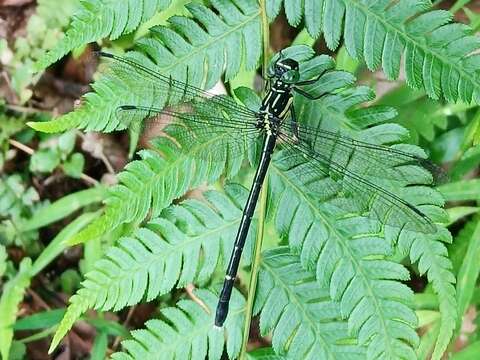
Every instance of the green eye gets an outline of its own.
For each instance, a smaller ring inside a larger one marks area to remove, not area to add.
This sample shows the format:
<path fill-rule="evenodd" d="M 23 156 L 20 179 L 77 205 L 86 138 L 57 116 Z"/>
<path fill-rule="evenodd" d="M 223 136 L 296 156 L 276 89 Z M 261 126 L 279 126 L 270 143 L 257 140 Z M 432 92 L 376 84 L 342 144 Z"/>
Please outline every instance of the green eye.
<path fill-rule="evenodd" d="M 299 79 L 299 72 L 296 70 L 289 70 L 282 75 L 282 80 L 287 83 L 294 83 L 298 81 Z"/>

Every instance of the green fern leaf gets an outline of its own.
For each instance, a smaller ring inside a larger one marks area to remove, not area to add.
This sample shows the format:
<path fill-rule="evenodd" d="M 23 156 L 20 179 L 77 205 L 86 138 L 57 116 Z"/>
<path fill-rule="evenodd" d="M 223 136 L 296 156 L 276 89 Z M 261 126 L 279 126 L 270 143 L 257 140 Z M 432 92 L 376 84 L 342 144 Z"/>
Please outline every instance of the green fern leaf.
<path fill-rule="evenodd" d="M 88 273 L 81 289 L 71 298 L 69 307 L 51 345 L 53 349 L 82 313 L 91 308 L 106 310 L 118 310 L 126 306 L 136 304 L 145 297 L 148 302 L 161 294 L 168 293 L 174 286 L 181 287 L 194 281 L 203 282 L 209 279 L 218 264 L 220 258 L 228 258 L 233 246 L 233 239 L 240 222 L 242 211 L 241 204 L 244 204 L 248 195 L 246 189 L 238 185 L 226 186 L 226 195 L 212 191 L 206 192 L 205 197 L 209 202 L 210 207 L 196 200 L 185 200 L 181 206 L 172 206 L 163 213 L 163 217 L 151 221 L 146 227 L 138 229 L 133 237 L 122 238 L 117 246 L 112 247 L 96 265 L 94 270 Z M 250 253 L 255 230 L 250 231 L 245 253 Z"/>
<path fill-rule="evenodd" d="M 369 234 L 372 229 L 365 229 L 365 218 L 351 220 L 342 227 L 353 232 L 349 237 L 346 230 L 337 230 L 338 225 L 331 225 L 333 215 L 326 215 L 318 205 L 318 200 L 311 199 L 301 188 L 294 185 L 294 179 L 286 178 L 284 172 L 273 165 L 270 183 L 274 196 L 278 202 L 276 219 L 279 230 L 288 235 L 292 250 L 299 253 L 303 266 L 312 271 L 316 270 L 316 275 L 320 286 L 329 288 L 331 298 L 340 304 L 340 315 L 348 320 L 348 325 L 351 336 L 358 337 L 359 344 L 368 346 L 367 358 L 383 357 L 390 359 L 400 358 L 401 354 L 406 358 L 415 359 L 414 349 L 418 344 L 418 338 L 415 333 L 416 318 L 412 308 L 413 293 L 404 285 L 395 280 L 408 280 L 408 272 L 402 266 L 380 258 L 386 258 L 391 252 L 390 244 L 385 239 Z"/>
<path fill-rule="evenodd" d="M 338 47 L 343 32 L 346 49 L 352 57 L 364 60 L 371 71 L 381 66 L 389 79 L 396 79 L 399 74 L 402 54 L 405 56 L 405 70 L 408 85 L 413 88 L 423 88 L 429 96 L 436 99 L 442 94 L 448 101 L 480 102 L 480 56 L 474 53 L 480 46 L 480 41 L 466 25 L 451 22 L 453 14 L 442 10 L 431 10 L 431 2 L 427 0 L 406 0 L 402 1 L 386 0 L 379 1 L 347 0 L 305 0 L 303 14 L 307 30 L 314 37 L 318 37 L 322 30 L 328 47 L 333 50 Z M 285 13 L 291 25 L 296 26 L 301 22 L 301 8 L 296 0 L 284 0 Z M 281 0 L 268 0 L 269 17 L 274 17 L 280 9 Z"/>
<path fill-rule="evenodd" d="M 189 84 L 209 89 L 220 79 L 224 68 L 227 81 L 238 73 L 243 58 L 248 69 L 256 68 L 261 49 L 259 9 L 253 0 L 232 1 L 212 1 L 218 14 L 204 6 L 194 2 L 186 6 L 192 14 L 194 19 L 176 16 L 169 18 L 170 27 L 155 27 L 151 29 L 151 37 L 137 41 L 139 52 L 130 52 L 129 55 L 143 65 L 154 69 L 167 76 L 171 75 L 175 79 L 188 82 Z M 114 115 L 120 105 L 130 105 L 134 104 L 160 107 L 164 106 L 166 94 L 159 94 L 143 84 L 138 85 L 141 74 L 133 74 L 126 69 L 108 73 L 91 86 L 96 91 L 85 95 L 85 103 L 75 111 L 48 122 L 28 124 L 36 130 L 47 132 L 58 132 L 73 128 L 100 131 L 110 131 L 125 128 Z"/>
<path fill-rule="evenodd" d="M 432 359 L 441 359 L 451 339 L 453 332 L 455 329 L 458 315 L 457 310 L 456 291 L 454 285 L 456 280 L 452 272 L 452 265 L 448 255 L 447 250 L 443 243 L 451 243 L 452 239 L 450 233 L 445 230 L 440 232 L 436 238 L 421 236 L 417 234 L 402 234 L 398 241 L 399 249 L 405 253 L 409 253 L 410 258 L 412 262 L 418 262 L 419 270 L 421 274 L 427 274 L 428 281 L 432 284 L 434 290 L 438 296 L 439 300 L 439 307 L 442 317 L 438 336 L 432 357 Z"/>
<path fill-rule="evenodd" d="M 107 37 L 111 40 L 114 40 L 121 36 L 132 32 L 151 17 L 155 15 L 158 11 L 165 9 L 169 6 L 170 0 L 143 0 L 140 5 L 137 1 L 127 0 L 109 0 L 105 1 L 95 0 L 81 0 L 80 7 L 73 17 L 71 24 L 64 37 L 56 46 L 45 54 L 35 65 L 37 72 L 44 69 L 74 49 L 91 42 L 97 41 Z"/>
<path fill-rule="evenodd" d="M 227 341 L 227 352 L 230 359 L 235 359 L 239 352 L 242 338 L 241 334 L 245 308 L 245 302 L 242 296 L 236 291 L 232 294 L 232 314 L 227 320 L 223 329 L 215 329 L 212 311 L 216 305 L 218 294 L 205 290 L 197 290 L 195 295 L 210 309 L 210 314 L 192 300 L 180 300 L 175 307 L 166 308 L 161 310 L 162 319 L 150 320 L 146 323 L 146 329 L 132 331 L 132 339 L 121 342 L 126 351 L 113 354 L 111 359 L 118 360 L 151 359 L 163 359 L 182 360 L 186 359 L 197 360 L 209 359 L 214 360 L 222 358 L 225 341 L 225 330 L 228 334 Z"/>
<path fill-rule="evenodd" d="M 273 332 L 272 345 L 276 353 L 291 359 L 365 359 L 365 349 L 354 344 L 346 345 L 349 340 L 347 323 L 341 319 L 340 306 L 336 303 L 331 301 L 328 287 L 319 287 L 315 279 L 315 271 L 308 272 L 303 269 L 298 256 L 290 255 L 288 247 L 282 247 L 263 253 L 255 304 L 255 312 L 260 312 L 260 330 L 265 336 L 269 331 Z M 340 345 L 341 340 L 344 344 Z"/>
<path fill-rule="evenodd" d="M 24 258 L 21 263 L 19 270 L 15 277 L 4 284 L 2 294 L 0 300 L 0 353 L 3 359 L 9 359 L 9 354 L 11 345 L 13 338 L 13 326 L 17 316 L 19 303 L 22 301 L 26 288 L 30 285 L 31 273 L 31 260 L 28 258 Z"/>

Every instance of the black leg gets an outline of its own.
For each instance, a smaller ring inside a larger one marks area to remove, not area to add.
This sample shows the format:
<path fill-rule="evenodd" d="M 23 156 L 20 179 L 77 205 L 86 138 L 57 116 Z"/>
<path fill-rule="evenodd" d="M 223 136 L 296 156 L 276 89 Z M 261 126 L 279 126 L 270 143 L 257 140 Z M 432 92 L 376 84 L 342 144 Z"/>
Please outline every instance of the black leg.
<path fill-rule="evenodd" d="M 185 85 L 183 93 L 183 95 L 182 99 L 185 99 L 187 97 L 188 85 L 187 86 L 189 79 L 189 68 L 187 65 L 186 72 L 186 78 Z"/>
<path fill-rule="evenodd" d="M 299 88 L 295 87 L 294 86 L 293 91 L 294 91 L 307 98 L 308 99 L 313 100 L 317 100 L 321 98 L 327 94 L 328 93 L 325 93 L 321 95 L 317 96 L 313 96 L 310 94 Z"/>
<path fill-rule="evenodd" d="M 297 142 L 299 139 L 298 128 L 298 124 L 294 108 L 293 104 L 290 109 L 291 117 L 291 129 L 294 137 Z"/>
<path fill-rule="evenodd" d="M 317 77 L 313 79 L 309 80 L 301 81 L 296 83 L 296 85 L 302 86 L 307 85 L 313 84 L 320 80 L 321 76 L 324 74 L 322 73 Z"/>
<path fill-rule="evenodd" d="M 326 71 L 322 71 L 316 78 L 310 80 L 306 80 L 298 82 L 295 85 L 301 86 L 313 84 L 320 80 L 320 79 L 323 75 L 325 72 Z"/>

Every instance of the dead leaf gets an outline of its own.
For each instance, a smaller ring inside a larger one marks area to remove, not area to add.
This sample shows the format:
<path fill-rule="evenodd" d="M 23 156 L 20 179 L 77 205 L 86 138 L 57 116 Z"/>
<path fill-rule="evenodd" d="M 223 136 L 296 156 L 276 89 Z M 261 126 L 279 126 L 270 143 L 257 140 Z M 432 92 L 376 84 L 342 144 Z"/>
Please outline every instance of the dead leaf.
<path fill-rule="evenodd" d="M 25 5 L 33 2 L 33 0 L 0 0 L 0 6 L 9 6 L 16 7 Z"/>

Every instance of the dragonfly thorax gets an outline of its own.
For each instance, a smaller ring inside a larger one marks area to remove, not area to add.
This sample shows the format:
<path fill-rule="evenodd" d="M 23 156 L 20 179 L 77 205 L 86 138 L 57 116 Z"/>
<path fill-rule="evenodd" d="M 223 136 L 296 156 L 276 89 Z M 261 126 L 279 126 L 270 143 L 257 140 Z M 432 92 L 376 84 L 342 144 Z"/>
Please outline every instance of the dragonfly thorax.
<path fill-rule="evenodd" d="M 264 114 L 268 114 L 275 118 L 280 119 L 284 119 L 291 107 L 292 103 L 292 85 L 284 82 L 278 78 L 273 84 L 267 94 L 263 100 L 261 105 L 260 112 Z"/>

